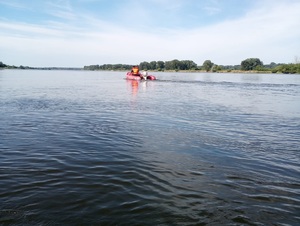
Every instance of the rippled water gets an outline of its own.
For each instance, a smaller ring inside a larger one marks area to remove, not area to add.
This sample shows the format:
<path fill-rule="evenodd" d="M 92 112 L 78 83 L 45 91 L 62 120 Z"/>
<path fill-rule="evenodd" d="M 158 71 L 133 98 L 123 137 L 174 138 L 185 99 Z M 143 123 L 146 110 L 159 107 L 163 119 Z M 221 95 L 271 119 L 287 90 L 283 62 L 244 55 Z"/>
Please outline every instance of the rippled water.
<path fill-rule="evenodd" d="M 155 73 L 159 80 L 146 82 L 126 81 L 124 72 L 53 71 L 24 70 L 0 70 L 0 225 L 300 225 L 300 152 L 300 75 L 292 75 L 168 73 Z"/>

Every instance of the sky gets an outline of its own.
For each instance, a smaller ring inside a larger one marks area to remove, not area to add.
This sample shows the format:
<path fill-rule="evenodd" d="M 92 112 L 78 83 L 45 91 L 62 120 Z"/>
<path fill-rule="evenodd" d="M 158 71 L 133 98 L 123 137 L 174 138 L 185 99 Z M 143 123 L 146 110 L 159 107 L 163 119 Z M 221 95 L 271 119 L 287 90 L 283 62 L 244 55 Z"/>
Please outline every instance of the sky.
<path fill-rule="evenodd" d="M 205 60 L 210 60 L 214 63 L 220 65 L 238 65 L 247 58 L 258 58 L 265 64 L 274 63 L 295 63 L 300 57 L 300 0 L 0 0 L 0 61 L 7 65 L 39 67 L 82 67 L 86 65 L 119 64 L 137 64 L 141 62 L 181 60 L 191 60 L 201 66 Z"/>

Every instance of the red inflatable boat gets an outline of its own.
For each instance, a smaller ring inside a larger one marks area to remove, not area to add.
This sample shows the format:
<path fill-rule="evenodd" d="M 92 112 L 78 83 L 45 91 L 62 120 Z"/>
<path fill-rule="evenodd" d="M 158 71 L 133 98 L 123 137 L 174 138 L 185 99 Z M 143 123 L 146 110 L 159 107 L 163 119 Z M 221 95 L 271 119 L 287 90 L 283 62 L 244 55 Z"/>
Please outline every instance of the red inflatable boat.
<path fill-rule="evenodd" d="M 152 75 L 143 76 L 141 73 L 136 74 L 138 75 L 133 75 L 133 73 L 131 72 L 127 72 L 126 77 L 126 79 L 131 80 L 156 80 L 156 77 Z"/>

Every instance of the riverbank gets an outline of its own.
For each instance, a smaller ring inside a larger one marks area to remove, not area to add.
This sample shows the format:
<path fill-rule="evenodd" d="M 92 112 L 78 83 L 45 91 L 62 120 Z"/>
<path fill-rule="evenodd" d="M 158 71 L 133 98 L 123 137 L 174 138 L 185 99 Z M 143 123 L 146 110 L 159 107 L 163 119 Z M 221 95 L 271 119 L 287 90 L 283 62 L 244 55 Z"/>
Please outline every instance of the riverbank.
<path fill-rule="evenodd" d="M 198 70 L 148 70 L 146 71 L 157 72 L 178 73 L 224 73 L 243 74 L 300 74 L 300 73 L 294 72 L 285 72 L 270 70 L 247 70 L 249 71 L 241 70 L 234 70 L 229 69 L 225 70 L 212 71 Z M 107 70 L 100 69 L 94 70 L 89 70 L 82 68 L 62 67 L 2 67 L 0 70 L 8 69 L 9 71 L 10 69 L 17 70 L 72 70 L 93 71 L 107 71 L 126 72 L 129 71 L 125 69 Z"/>
<path fill-rule="evenodd" d="M 175 72 L 184 73 L 231 73 L 254 74 L 270 74 L 273 72 L 271 71 L 260 71 L 254 70 L 250 71 L 236 70 L 226 70 L 214 71 L 196 70 L 165 70 L 163 71 L 153 70 L 153 72 L 164 72 L 177 73 Z"/>

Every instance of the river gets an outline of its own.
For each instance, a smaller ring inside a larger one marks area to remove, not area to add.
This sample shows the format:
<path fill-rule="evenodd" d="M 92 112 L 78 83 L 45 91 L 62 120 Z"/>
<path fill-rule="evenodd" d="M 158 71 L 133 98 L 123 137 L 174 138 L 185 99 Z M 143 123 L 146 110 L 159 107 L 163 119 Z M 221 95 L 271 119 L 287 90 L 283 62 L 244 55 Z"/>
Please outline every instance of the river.
<path fill-rule="evenodd" d="M 124 80 L 125 72 L 44 70 L 0 70 L 0 225 L 296 225 L 300 223 L 300 75 L 258 74 L 180 73 L 153 73 L 159 79 L 155 81 L 138 82 Z"/>

